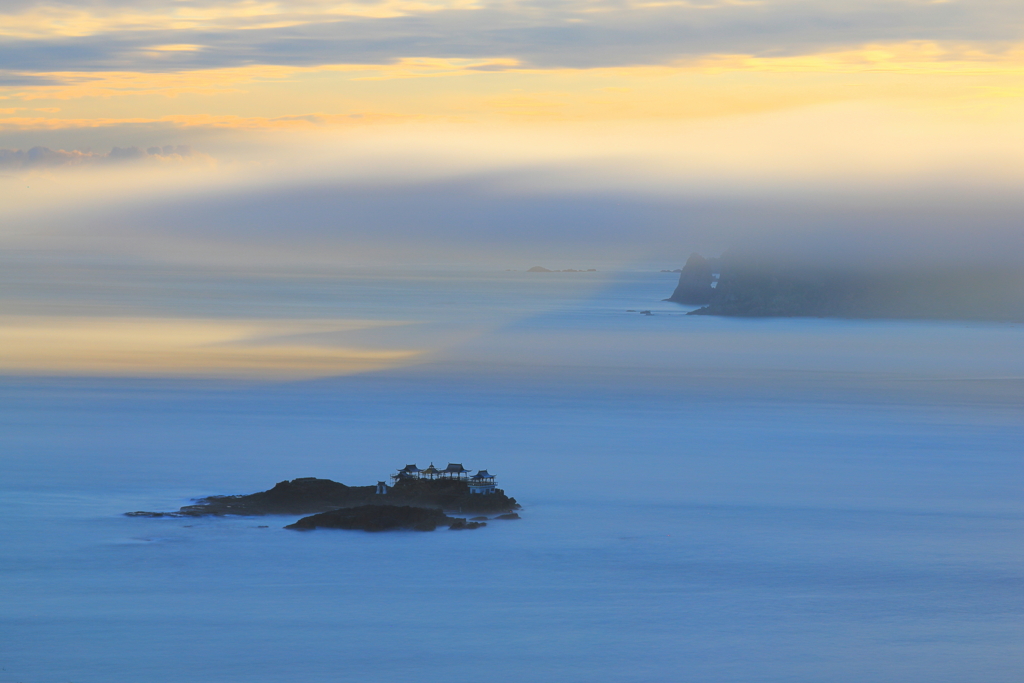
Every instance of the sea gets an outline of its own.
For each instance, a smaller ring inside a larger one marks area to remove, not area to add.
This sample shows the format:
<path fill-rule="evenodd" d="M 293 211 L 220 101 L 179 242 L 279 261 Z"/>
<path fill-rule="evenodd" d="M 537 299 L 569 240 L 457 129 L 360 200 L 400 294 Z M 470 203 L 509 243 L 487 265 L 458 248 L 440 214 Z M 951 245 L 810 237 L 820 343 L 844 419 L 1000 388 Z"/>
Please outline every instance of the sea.
<path fill-rule="evenodd" d="M 532 273 L 464 266 L 427 269 L 356 269 L 310 273 L 166 267 L 14 264 L 0 274 L 0 306 L 10 315 L 377 320 L 403 324 L 326 335 L 319 343 L 378 349 L 416 349 L 414 358 L 382 369 L 296 378 L 9 373 L 0 382 L 0 683 L 336 683 L 759 683 L 905 683 L 1020 682 L 1024 667 L 1024 325 L 997 323 L 818 319 L 735 319 L 685 315 L 689 308 L 666 302 L 678 275 L 640 267 L 577 273 Z M 138 518 L 125 511 L 175 509 L 205 495 L 260 492 L 283 480 L 314 476 L 360 485 L 376 484 L 407 464 L 446 466 L 450 461 L 489 471 L 522 506 L 521 518 L 470 531 L 392 532 L 285 530 L 297 517 Z"/>

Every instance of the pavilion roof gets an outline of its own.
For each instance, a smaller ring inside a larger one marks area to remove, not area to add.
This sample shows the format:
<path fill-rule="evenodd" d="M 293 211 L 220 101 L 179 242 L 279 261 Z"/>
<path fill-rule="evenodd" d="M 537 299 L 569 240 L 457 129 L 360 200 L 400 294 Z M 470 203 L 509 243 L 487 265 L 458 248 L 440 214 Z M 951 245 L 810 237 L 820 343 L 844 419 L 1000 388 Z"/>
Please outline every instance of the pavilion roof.
<path fill-rule="evenodd" d="M 412 465 L 407 465 L 399 471 L 402 472 L 413 473 L 421 471 L 415 464 L 410 464 Z"/>
<path fill-rule="evenodd" d="M 423 470 L 420 471 L 427 474 L 435 474 L 439 472 L 434 466 L 432 462 L 429 467 Z"/>
<path fill-rule="evenodd" d="M 474 475 L 470 478 L 475 479 L 492 478 L 496 475 L 489 474 L 487 470 L 479 470 L 476 475 Z"/>
<path fill-rule="evenodd" d="M 456 473 L 469 472 L 463 466 L 462 464 L 453 463 L 449 463 L 447 467 L 443 472 L 452 473 Z"/>

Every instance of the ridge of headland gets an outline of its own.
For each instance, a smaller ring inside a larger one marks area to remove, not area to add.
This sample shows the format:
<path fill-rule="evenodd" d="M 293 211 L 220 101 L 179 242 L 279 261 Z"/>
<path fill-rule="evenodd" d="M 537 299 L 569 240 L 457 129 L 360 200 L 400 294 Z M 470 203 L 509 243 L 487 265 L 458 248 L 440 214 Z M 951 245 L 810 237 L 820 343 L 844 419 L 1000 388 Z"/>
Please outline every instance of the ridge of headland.
<path fill-rule="evenodd" d="M 706 259 L 696 252 L 690 256 L 681 272 L 676 290 L 666 301 L 703 306 L 687 314 L 741 317 L 811 317 L 956 320 L 1024 322 L 1024 274 L 1012 270 L 983 267 L 966 263 L 947 267 L 911 265 L 862 266 L 812 264 L 728 252 L 718 259 Z"/>

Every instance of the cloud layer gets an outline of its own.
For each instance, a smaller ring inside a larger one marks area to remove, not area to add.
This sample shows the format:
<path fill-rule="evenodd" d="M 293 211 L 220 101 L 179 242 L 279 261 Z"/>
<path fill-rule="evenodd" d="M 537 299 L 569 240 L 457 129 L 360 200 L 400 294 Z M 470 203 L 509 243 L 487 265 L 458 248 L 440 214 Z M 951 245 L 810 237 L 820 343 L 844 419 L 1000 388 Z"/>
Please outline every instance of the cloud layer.
<path fill-rule="evenodd" d="M 54 149 L 38 146 L 27 150 L 15 149 L 0 149 L 0 170 L 50 168 L 104 164 L 112 164 L 145 160 L 180 161 L 193 156 L 192 147 L 185 145 L 167 145 L 162 147 L 151 147 L 144 149 L 135 146 L 123 147 L 113 147 L 109 153 L 98 153 L 89 151 Z"/>
<path fill-rule="evenodd" d="M 333 64 L 386 64 L 404 57 L 472 58 L 502 56 L 534 68 L 585 68 L 660 64 L 710 54 L 795 55 L 832 51 L 866 44 L 917 41 L 980 45 L 994 52 L 1020 41 L 1024 20 L 1024 5 L 1004 0 L 975 0 L 971 2 L 930 2 L 922 0 L 797 0 L 674 2 L 508 2 L 291 2 L 287 3 L 191 2 L 54 3 L 42 1 L 9 3 L 0 23 L 7 38 L 0 50 L 0 65 L 17 74 L 66 71 L 168 71 L 267 64 L 297 66 Z"/>
<path fill-rule="evenodd" d="M 692 248 L 719 248 L 760 235 L 794 234 L 805 244 L 820 236 L 850 253 L 939 245 L 946 255 L 967 248 L 1015 254 L 1008 237 L 1024 212 L 1012 196 L 1024 172 L 1024 85 L 1024 4 L 1007 0 L 596 0 L 373 0 L 367 1 L 11 0 L 0 15 L 0 169 L 88 167 L 90 179 L 9 182 L 9 224 L 0 244 L 122 250 L 170 258 L 309 259 L 478 259 L 489 253 L 586 251 L 620 261 L 671 252 L 674 264 Z M 219 158 L 216 172 L 182 164 L 147 175 L 119 161 L 190 159 L 186 142 Z"/>

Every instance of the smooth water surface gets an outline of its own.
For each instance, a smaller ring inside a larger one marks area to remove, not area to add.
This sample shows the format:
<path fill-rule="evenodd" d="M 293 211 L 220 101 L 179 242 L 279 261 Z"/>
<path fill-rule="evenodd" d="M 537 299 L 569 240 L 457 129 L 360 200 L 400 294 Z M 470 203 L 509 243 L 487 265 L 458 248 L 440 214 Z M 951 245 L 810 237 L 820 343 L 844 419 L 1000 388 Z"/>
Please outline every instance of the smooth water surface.
<path fill-rule="evenodd" d="M 694 317 L 660 299 L 670 294 L 675 276 L 657 273 L 551 274 L 447 272 L 443 277 L 376 274 L 294 279 L 148 273 L 100 286 L 85 272 L 64 285 L 17 280 L 22 290 L 5 298 L 6 310 L 211 316 L 377 316 L 419 320 L 418 342 L 431 350 L 422 363 L 399 370 L 300 382 L 6 377 L 0 385 L 0 683 L 218 681 L 570 681 L 589 682 L 686 681 L 1018 681 L 1024 678 L 1024 460 L 1022 326 L 884 321 L 734 320 Z M 317 475 L 356 484 L 374 483 L 402 465 L 431 463 L 490 469 L 523 505 L 522 519 L 467 532 L 383 533 L 283 530 L 294 518 L 151 519 L 123 517 L 125 510 L 173 509 L 200 495 L 260 491 L 285 478 Z"/>

